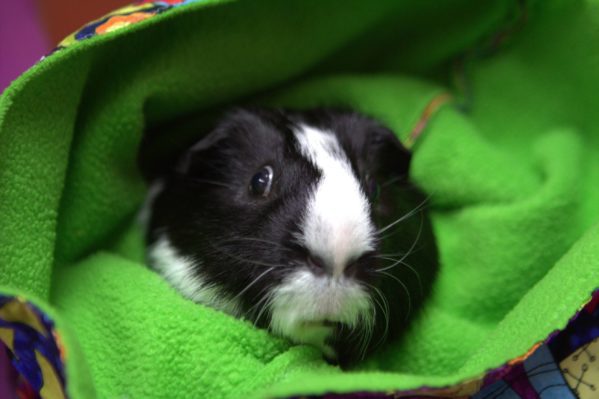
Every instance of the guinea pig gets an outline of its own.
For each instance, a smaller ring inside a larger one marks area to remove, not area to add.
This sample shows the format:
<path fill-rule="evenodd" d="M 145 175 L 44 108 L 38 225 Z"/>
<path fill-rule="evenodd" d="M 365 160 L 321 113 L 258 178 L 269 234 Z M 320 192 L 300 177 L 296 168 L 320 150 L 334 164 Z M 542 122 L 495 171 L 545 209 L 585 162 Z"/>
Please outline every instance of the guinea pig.
<path fill-rule="evenodd" d="M 209 133 L 200 136 L 152 186 L 147 202 L 147 256 L 149 264 L 187 298 L 249 321 L 291 341 L 317 346 L 330 361 L 346 367 L 362 359 L 387 340 L 403 331 L 428 295 L 437 270 L 437 250 L 430 221 L 424 209 L 428 198 L 407 180 L 411 156 L 390 130 L 374 119 L 352 111 L 321 108 L 302 111 L 254 107 L 235 109 L 224 116 Z"/>

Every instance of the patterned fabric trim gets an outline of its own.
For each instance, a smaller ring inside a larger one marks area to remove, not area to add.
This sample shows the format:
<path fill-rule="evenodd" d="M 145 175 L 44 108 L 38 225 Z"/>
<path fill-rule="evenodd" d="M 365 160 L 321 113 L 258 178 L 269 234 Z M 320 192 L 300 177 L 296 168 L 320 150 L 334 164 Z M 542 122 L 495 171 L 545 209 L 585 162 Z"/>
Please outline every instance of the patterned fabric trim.
<path fill-rule="evenodd" d="M 439 110 L 446 104 L 454 104 L 455 102 L 454 98 L 449 92 L 442 92 L 432 98 L 422 112 L 420 117 L 411 131 L 408 137 L 403 144 L 409 149 L 411 149 L 417 141 L 427 126 L 432 117 L 436 115 Z"/>
<path fill-rule="evenodd" d="M 52 320 L 36 306 L 22 298 L 0 294 L 0 351 L 4 352 L 0 358 L 0 369 L 5 369 L 4 377 L 13 379 L 8 381 L 0 381 L 0 387 L 9 387 L 15 391 L 15 397 L 23 399 L 44 398 L 61 399 L 66 398 L 64 367 L 66 355 L 59 335 L 56 331 Z"/>
<path fill-rule="evenodd" d="M 141 0 L 130 5 L 116 10 L 100 18 L 85 25 L 77 31 L 68 36 L 59 43 L 57 47 L 48 54 L 43 59 L 56 52 L 71 46 L 79 41 L 85 40 L 97 36 L 107 34 L 137 23 L 177 7 L 203 0 L 167 0 L 157 1 Z"/>
<path fill-rule="evenodd" d="M 489 371 L 482 377 L 466 381 L 454 386 L 442 388 L 421 388 L 416 390 L 384 392 L 357 392 L 345 394 L 327 394 L 301 397 L 307 399 L 396 399 L 400 398 L 419 399 L 441 398 L 464 399 L 531 399 L 548 398 L 571 399 L 590 399 L 599 397 L 599 290 L 596 290 L 589 301 L 576 314 L 563 330 L 554 332 L 547 339 L 532 346 L 528 352 L 496 369 Z M 300 397 L 290 397 L 287 399 L 299 399 Z"/>

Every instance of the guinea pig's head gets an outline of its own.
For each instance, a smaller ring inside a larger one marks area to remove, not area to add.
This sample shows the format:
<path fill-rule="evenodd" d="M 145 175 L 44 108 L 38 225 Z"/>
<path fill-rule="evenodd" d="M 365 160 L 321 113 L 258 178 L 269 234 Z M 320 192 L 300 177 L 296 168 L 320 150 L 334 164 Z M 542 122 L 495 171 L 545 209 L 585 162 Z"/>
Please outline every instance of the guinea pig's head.
<path fill-rule="evenodd" d="M 404 180 L 408 170 L 410 155 L 390 131 L 372 119 L 352 112 L 327 110 L 295 111 L 256 109 L 240 109 L 230 113 L 210 132 L 184 153 L 171 173 L 159 182 L 152 203 L 148 236 L 150 263 L 189 298 L 254 322 L 294 341 L 315 344 L 334 357 L 329 342 L 340 328 L 367 336 L 372 331 L 377 313 L 382 314 L 384 310 L 376 309 L 378 280 L 376 271 L 381 244 L 379 220 L 386 213 L 393 212 L 380 200 L 381 185 L 386 182 Z"/>

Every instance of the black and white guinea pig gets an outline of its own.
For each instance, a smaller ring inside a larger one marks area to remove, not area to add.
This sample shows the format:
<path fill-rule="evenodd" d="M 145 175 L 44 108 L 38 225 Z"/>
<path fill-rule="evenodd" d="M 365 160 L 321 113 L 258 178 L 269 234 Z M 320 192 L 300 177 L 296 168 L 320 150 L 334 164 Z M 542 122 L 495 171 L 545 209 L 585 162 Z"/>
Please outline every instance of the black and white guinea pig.
<path fill-rule="evenodd" d="M 235 109 L 221 119 L 214 129 L 188 148 L 171 169 L 155 182 L 148 197 L 147 254 L 150 265 L 187 298 L 252 322 L 297 343 L 305 343 L 318 346 L 329 360 L 347 366 L 362 358 L 388 339 L 405 329 L 409 319 L 421 306 L 429 291 L 437 269 L 437 251 L 430 223 L 424 208 L 426 197 L 407 180 L 410 155 L 391 131 L 372 119 L 355 112 L 320 108 L 304 111 L 258 108 Z"/>

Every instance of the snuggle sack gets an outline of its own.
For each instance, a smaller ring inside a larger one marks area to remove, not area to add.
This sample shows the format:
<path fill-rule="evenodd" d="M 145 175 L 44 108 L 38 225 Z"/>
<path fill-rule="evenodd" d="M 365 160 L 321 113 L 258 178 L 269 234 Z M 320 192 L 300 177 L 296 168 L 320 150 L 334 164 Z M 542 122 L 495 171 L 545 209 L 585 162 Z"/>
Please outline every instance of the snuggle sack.
<path fill-rule="evenodd" d="M 117 398 L 361 397 L 562 398 L 595 397 L 599 378 L 599 297 L 592 294 L 599 285 L 599 56 L 599 4 L 595 1 L 554 0 L 348 1 L 239 1 L 142 1 L 93 22 L 65 40 L 58 48 L 15 81 L 0 98 L 0 376 L 24 397 Z M 188 115 L 206 115 L 241 102 L 302 108 L 318 105 L 346 105 L 383 121 L 413 152 L 411 177 L 426 193 L 440 252 L 440 273 L 425 307 L 403 336 L 347 372 L 326 363 L 317 349 L 291 343 L 213 309 L 186 300 L 144 264 L 142 233 L 135 219 L 147 189 L 136 162 L 143 136 L 156 131 L 175 143 L 179 137 L 162 128 Z"/>

